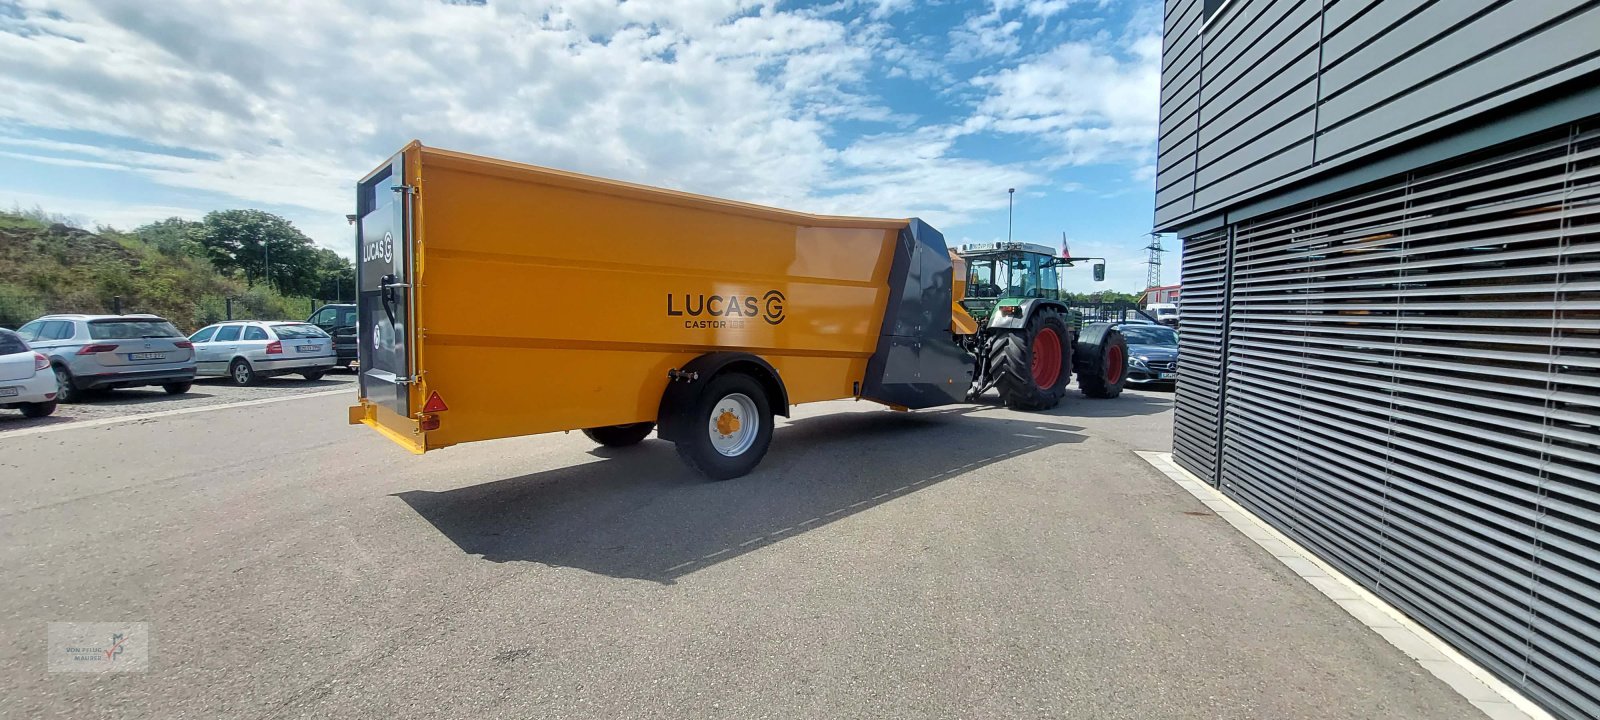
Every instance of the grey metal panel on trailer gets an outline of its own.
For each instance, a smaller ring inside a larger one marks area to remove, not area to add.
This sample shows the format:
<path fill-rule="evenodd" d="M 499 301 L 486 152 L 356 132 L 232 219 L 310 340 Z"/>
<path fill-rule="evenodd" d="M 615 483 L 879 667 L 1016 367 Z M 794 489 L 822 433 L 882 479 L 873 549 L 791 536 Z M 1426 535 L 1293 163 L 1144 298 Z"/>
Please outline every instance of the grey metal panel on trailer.
<path fill-rule="evenodd" d="M 1490 155 L 1471 156 L 1262 215 L 1186 241 L 1180 343 L 1185 343 L 1174 428 L 1175 459 L 1323 557 L 1562 718 L 1600 718 L 1600 362 L 1600 122 L 1544 133 Z"/>

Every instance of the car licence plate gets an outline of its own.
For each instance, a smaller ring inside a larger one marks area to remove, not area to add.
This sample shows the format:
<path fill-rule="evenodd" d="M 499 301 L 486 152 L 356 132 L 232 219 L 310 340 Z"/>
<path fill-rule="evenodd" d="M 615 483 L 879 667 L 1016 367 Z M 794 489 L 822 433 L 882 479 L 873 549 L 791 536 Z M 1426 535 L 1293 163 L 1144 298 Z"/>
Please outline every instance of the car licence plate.
<path fill-rule="evenodd" d="M 315 345 L 297 345 L 297 351 L 304 353 L 311 352 L 315 352 L 319 350 L 319 346 Z"/>
<path fill-rule="evenodd" d="M 1173 379 L 1177 377 L 1177 372 L 1162 372 L 1158 374 L 1158 379 Z"/>
<path fill-rule="evenodd" d="M 136 353 L 130 353 L 130 360 L 152 360 L 164 358 L 165 354 L 160 352 L 140 352 Z"/>
<path fill-rule="evenodd" d="M 0 387 L 0 397 L 13 397 L 19 395 L 19 388 L 15 387 Z"/>

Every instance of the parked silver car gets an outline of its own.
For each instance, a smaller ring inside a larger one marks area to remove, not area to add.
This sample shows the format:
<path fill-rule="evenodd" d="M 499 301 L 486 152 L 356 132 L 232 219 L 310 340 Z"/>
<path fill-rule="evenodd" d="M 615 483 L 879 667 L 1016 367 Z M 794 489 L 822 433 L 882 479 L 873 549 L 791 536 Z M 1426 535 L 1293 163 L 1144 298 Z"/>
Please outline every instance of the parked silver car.
<path fill-rule="evenodd" d="M 318 380 L 335 365 L 336 357 L 331 336 L 313 324 L 295 322 L 231 321 L 204 327 L 189 337 L 196 350 L 198 373 L 203 376 L 227 376 L 237 385 L 253 385 L 266 377 L 296 373 L 311 381 Z"/>
<path fill-rule="evenodd" d="M 74 402 L 80 400 L 84 391 L 159 385 L 170 394 L 187 393 L 196 374 L 195 357 L 192 345 L 171 323 L 160 317 L 146 314 L 116 315 L 60 314 L 45 316 L 24 325 L 16 331 L 35 350 L 48 358 L 57 380 L 57 401 Z"/>
<path fill-rule="evenodd" d="M 0 329 L 0 409 L 19 409 L 25 417 L 36 418 L 51 415 L 57 408 L 57 384 L 47 357 L 40 353 L 32 350 L 18 334 L 10 330 Z"/>

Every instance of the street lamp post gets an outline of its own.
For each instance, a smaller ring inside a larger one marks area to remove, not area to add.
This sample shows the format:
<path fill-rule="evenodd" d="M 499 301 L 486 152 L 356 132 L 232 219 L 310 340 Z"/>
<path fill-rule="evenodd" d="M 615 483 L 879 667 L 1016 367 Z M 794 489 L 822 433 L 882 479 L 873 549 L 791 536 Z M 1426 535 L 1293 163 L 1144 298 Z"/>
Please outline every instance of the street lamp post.
<path fill-rule="evenodd" d="M 1008 188 L 1008 234 L 1007 239 L 1009 243 L 1012 239 L 1012 214 L 1015 188 Z"/>

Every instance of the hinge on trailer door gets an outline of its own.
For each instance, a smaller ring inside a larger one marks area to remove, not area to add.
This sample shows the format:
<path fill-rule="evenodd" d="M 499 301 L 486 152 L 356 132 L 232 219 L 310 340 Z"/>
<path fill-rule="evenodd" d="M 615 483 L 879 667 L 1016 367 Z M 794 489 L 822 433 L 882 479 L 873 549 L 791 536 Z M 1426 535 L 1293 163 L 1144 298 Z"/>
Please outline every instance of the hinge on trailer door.
<path fill-rule="evenodd" d="M 401 184 L 391 186 L 391 190 L 395 192 L 413 196 L 417 194 L 417 188 L 412 185 Z"/>

